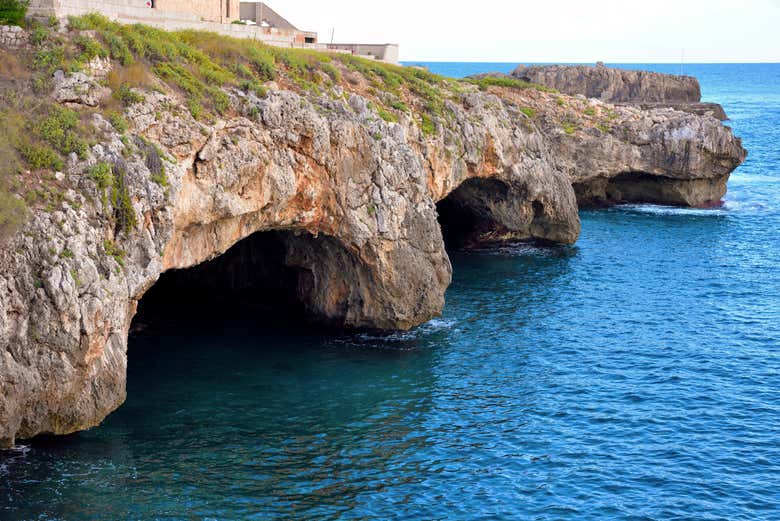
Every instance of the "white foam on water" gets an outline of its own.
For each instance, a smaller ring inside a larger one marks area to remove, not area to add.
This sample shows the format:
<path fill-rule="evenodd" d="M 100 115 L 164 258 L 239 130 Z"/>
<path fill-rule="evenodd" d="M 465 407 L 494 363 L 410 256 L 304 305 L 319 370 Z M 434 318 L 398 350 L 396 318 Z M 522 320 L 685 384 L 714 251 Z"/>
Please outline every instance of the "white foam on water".
<path fill-rule="evenodd" d="M 18 444 L 20 445 L 15 445 L 9 449 L 7 449 L 11 452 L 13 452 L 18 453 L 23 456 L 27 454 L 31 449 L 29 445 Z"/>
<path fill-rule="evenodd" d="M 715 208 L 689 208 L 659 205 L 639 204 L 628 204 L 614 207 L 619 210 L 656 215 L 670 215 L 693 216 L 723 215 L 727 213 L 729 209 L 724 206 Z"/>
<path fill-rule="evenodd" d="M 450 329 L 456 324 L 456 319 L 448 319 L 436 318 L 420 326 L 419 330 L 426 332 L 438 331 Z"/>
<path fill-rule="evenodd" d="M 415 342 L 424 339 L 426 335 L 452 329 L 457 322 L 453 319 L 445 319 L 437 318 L 409 331 L 400 331 L 388 333 L 380 333 L 366 332 L 331 340 L 331 344 L 364 349 L 414 350 L 420 346 Z"/>
<path fill-rule="evenodd" d="M 511 256 L 557 256 L 565 246 L 546 246 L 528 242 L 520 242 L 493 245 L 489 247 L 481 248 L 476 248 L 468 251 L 467 253 L 475 253 L 492 255 Z"/>

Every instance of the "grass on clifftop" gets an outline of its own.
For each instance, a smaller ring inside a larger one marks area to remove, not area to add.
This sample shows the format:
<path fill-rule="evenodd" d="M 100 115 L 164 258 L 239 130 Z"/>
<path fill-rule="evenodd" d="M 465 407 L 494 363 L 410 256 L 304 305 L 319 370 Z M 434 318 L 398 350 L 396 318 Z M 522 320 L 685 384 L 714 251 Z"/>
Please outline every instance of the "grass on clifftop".
<path fill-rule="evenodd" d="M 553 91 L 545 87 L 509 78 L 486 78 L 462 81 L 449 79 L 418 68 L 397 66 L 344 54 L 275 47 L 250 39 L 239 39 L 202 31 L 186 30 L 171 32 L 139 24 L 125 26 L 98 14 L 69 18 L 71 33 L 64 37 L 39 24 L 32 27 L 32 40 L 36 48 L 32 67 L 41 74 L 37 82 L 43 90 L 54 70 L 80 71 L 95 57 L 110 57 L 116 65 L 108 81 L 118 101 L 127 106 L 142 100 L 133 88 L 153 89 L 159 80 L 183 93 L 189 110 L 194 117 L 206 120 L 229 111 L 230 101 L 224 89 L 232 86 L 264 96 L 267 82 L 274 81 L 282 87 L 326 95 L 336 85 L 371 98 L 379 116 L 387 122 L 397 121 L 401 114 L 411 114 L 424 132 L 431 129 L 431 123 L 447 116 L 446 100 L 459 101 L 465 84 L 473 84 L 484 90 L 493 87 Z M 92 31 L 95 38 L 81 31 Z"/>
<path fill-rule="evenodd" d="M 223 90 L 227 87 L 236 87 L 264 96 L 266 83 L 272 81 L 291 88 L 320 93 L 338 84 L 350 89 L 350 83 L 344 80 L 344 73 L 350 71 L 360 73 L 376 91 L 393 98 L 384 107 L 383 120 L 392 121 L 398 119 L 394 112 L 409 110 L 403 100 L 408 94 L 421 99 L 421 110 L 432 116 L 443 113 L 445 95 L 440 88 L 447 82 L 444 78 L 422 70 L 384 64 L 347 55 L 274 47 L 249 39 L 238 39 L 207 32 L 190 30 L 171 32 L 143 25 L 122 25 L 96 14 L 70 18 L 71 29 L 97 31 L 99 41 L 88 44 L 82 40 L 80 55 L 56 55 L 53 60 L 49 51 L 43 52 L 38 61 L 46 66 L 53 61 L 60 67 L 78 70 L 81 65 L 96 56 L 109 56 L 120 65 L 113 75 L 112 89 L 150 88 L 150 77 L 155 77 L 178 89 L 186 95 L 188 108 L 194 117 L 205 118 L 213 114 L 223 114 L 229 110 L 229 99 Z"/>
<path fill-rule="evenodd" d="M 488 90 L 489 87 L 500 87 L 523 90 L 526 89 L 533 89 L 541 92 L 552 93 L 557 93 L 558 91 L 550 87 L 545 86 L 528 82 L 514 78 L 485 76 L 486 77 L 467 79 L 468 82 L 476 85 L 482 90 Z"/>

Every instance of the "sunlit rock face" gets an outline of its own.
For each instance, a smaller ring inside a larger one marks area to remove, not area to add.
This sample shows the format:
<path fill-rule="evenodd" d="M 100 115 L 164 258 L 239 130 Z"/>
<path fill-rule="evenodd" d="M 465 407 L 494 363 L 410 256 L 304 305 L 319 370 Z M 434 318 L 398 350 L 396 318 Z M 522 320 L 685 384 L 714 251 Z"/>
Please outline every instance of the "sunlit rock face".
<path fill-rule="evenodd" d="M 644 201 L 697 205 L 720 198 L 730 172 L 745 158 L 738 139 L 715 119 L 667 110 L 643 111 L 546 92 L 467 86 L 457 102 L 447 101 L 447 122 L 424 134 L 414 114 L 402 114 L 397 123 L 386 123 L 362 95 L 341 91 L 338 96 L 302 94 L 276 87 L 262 97 L 231 89 L 231 112 L 207 125 L 178 109 L 184 101 L 173 92 L 146 92 L 145 100 L 124 110 L 131 127 L 124 140 L 100 114 L 90 116 L 97 135 L 86 160 L 70 159 L 63 173 L 63 203 L 52 211 L 38 211 L 0 250 L 0 446 L 43 433 L 65 434 L 94 426 L 124 401 L 127 335 L 140 300 L 164 273 L 199 266 L 228 252 L 219 274 L 222 285 L 257 299 L 291 299 L 316 320 L 347 328 L 409 329 L 431 319 L 441 312 L 452 273 L 439 220 L 461 247 L 521 239 L 574 244 L 579 234 L 578 204 Z M 127 227 L 117 226 L 117 212 L 87 172 L 98 163 L 110 164 L 128 192 Z M 274 246 L 251 243 L 258 234 L 276 234 Z M 194 284 L 208 282 L 209 271 L 188 274 Z M 92 98 L 66 97 L 71 106 L 94 103 Z M 251 278 L 260 272 L 276 278 L 276 287 L 267 286 L 269 278 Z M 162 161 L 167 182 L 154 179 Z"/>
<path fill-rule="evenodd" d="M 697 79 L 689 76 L 666 74 L 648 71 L 613 68 L 600 63 L 596 66 L 578 65 L 571 66 L 563 65 L 526 66 L 521 65 L 512 72 L 512 76 L 521 80 L 547 86 L 569 95 L 580 95 L 610 103 L 634 105 L 644 109 L 663 108 L 671 108 L 699 115 L 708 115 L 720 120 L 728 119 L 723 107 L 716 103 L 701 102 L 701 89 Z"/>

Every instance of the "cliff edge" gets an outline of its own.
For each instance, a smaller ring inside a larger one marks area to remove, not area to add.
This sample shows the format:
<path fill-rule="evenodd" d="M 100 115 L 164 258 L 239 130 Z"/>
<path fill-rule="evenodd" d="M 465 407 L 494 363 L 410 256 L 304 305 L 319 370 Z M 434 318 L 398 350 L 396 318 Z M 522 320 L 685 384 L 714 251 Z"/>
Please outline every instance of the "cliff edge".
<path fill-rule="evenodd" d="M 600 63 L 595 66 L 579 65 L 574 66 L 560 65 L 530 66 L 519 65 L 511 74 L 512 77 L 525 81 L 547 86 L 570 95 L 582 95 L 615 104 L 631 104 L 647 109 L 668 107 L 701 115 L 710 115 L 721 120 L 728 119 L 723 109 L 719 104 L 702 102 L 700 85 L 697 79 L 689 76 L 665 74 L 648 71 L 612 68 Z"/>
<path fill-rule="evenodd" d="M 522 240 L 574 244 L 580 232 L 577 204 L 611 204 L 629 201 L 700 205 L 721 199 L 730 173 L 746 156 L 738 138 L 714 118 L 667 110 L 645 110 L 568 96 L 544 87 L 512 79 L 452 80 L 414 69 L 390 66 L 345 56 L 264 47 L 260 43 L 189 31 L 170 33 L 142 26 L 120 26 L 96 15 L 73 20 L 68 30 L 35 26 L 27 43 L 0 50 L 0 149 L 0 194 L 0 446 L 43 433 L 66 434 L 94 426 L 124 401 L 128 334 L 139 301 L 164 273 L 200 265 L 231 250 L 246 256 L 246 265 L 268 253 L 248 239 L 272 231 L 283 251 L 271 261 L 290 269 L 292 292 L 311 317 L 345 328 L 409 329 L 440 313 L 452 274 L 441 228 L 467 245 Z"/>

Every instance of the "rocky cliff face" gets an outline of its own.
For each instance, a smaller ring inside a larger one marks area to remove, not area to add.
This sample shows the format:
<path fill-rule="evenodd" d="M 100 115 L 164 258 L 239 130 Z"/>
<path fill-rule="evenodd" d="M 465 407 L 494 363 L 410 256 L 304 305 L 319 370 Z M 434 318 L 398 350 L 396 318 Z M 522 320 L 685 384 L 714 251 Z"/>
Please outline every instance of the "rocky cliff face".
<path fill-rule="evenodd" d="M 221 255 L 237 243 L 260 232 L 276 231 L 284 252 L 275 262 L 294 268 L 297 297 L 313 317 L 347 328 L 409 329 L 439 314 L 452 275 L 436 210 L 469 217 L 451 222 L 466 244 L 514 240 L 574 243 L 579 233 L 578 204 L 644 201 L 692 205 L 705 204 L 722 196 L 729 173 L 745 158 L 739 140 L 715 119 L 665 109 L 644 111 L 519 86 L 455 84 L 443 103 L 442 117 L 431 121 L 401 107 L 391 119 L 378 108 L 383 98 L 369 74 L 343 68 L 343 80 L 320 92 L 291 85 L 282 77 L 259 92 L 224 86 L 230 109 L 208 121 L 198 121 L 184 107 L 185 94 L 162 81 L 134 93 L 122 112 L 130 127 L 125 132 L 99 111 L 89 110 L 111 94 L 91 73 L 57 74 L 50 96 L 81 112 L 93 131 L 93 142 L 81 157 L 71 153 L 60 172 L 40 179 L 62 196 L 32 208 L 25 225 L 4 241 L 0 262 L 0 445 L 44 433 L 69 433 L 94 426 L 124 401 L 127 335 L 139 301 L 165 271 L 195 266 Z M 419 106 L 416 92 L 403 92 L 408 107 Z M 98 70 L 118 66 L 108 60 Z M 263 255 L 262 246 L 250 254 Z"/>
<path fill-rule="evenodd" d="M 722 120 L 728 119 L 723 109 L 719 104 L 701 102 L 701 90 L 698 80 L 694 77 L 656 73 L 648 71 L 627 70 L 607 67 L 600 63 L 596 66 L 579 65 L 575 66 L 552 65 L 546 66 L 520 66 L 511 73 L 513 77 L 526 81 L 550 87 L 570 95 L 581 95 L 616 104 L 633 104 L 645 109 L 660 108 L 672 108 L 701 115 L 710 115 Z"/>

